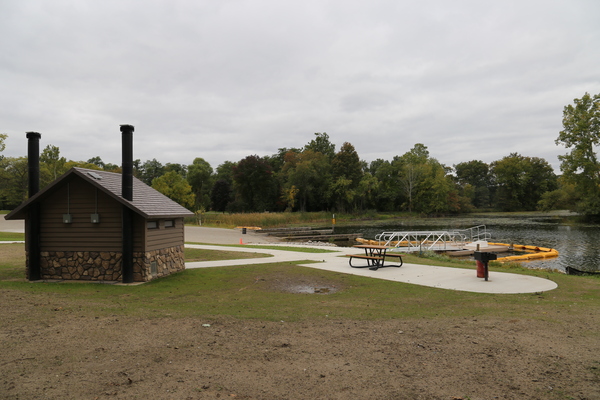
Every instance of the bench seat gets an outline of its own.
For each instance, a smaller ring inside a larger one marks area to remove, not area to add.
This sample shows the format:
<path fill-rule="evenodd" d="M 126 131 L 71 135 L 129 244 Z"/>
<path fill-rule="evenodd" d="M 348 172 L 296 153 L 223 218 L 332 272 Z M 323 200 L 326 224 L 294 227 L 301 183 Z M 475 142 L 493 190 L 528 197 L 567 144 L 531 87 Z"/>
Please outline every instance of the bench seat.
<path fill-rule="evenodd" d="M 372 270 L 377 270 L 381 265 L 383 267 L 384 257 L 380 256 L 358 255 L 354 254 L 355 255 L 347 255 L 349 258 L 349 265 L 353 268 L 368 268 Z M 356 266 L 352 265 L 352 258 L 364 259 L 368 262 L 366 266 Z"/>
<path fill-rule="evenodd" d="M 370 259 L 375 260 L 383 260 L 384 257 L 378 256 L 357 255 L 356 255 L 345 255 L 352 258 Z"/>
<path fill-rule="evenodd" d="M 397 258 L 398 258 L 398 261 L 400 264 L 401 267 L 403 265 L 402 254 L 394 253 L 386 253 L 385 258 L 387 259 L 388 257 Z"/>

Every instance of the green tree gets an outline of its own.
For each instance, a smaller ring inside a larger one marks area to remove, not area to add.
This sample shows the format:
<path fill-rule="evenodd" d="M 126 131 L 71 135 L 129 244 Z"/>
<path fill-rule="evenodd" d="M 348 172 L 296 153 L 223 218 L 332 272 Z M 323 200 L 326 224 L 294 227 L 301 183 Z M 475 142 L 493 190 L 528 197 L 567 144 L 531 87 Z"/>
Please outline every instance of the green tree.
<path fill-rule="evenodd" d="M 100 169 L 105 171 L 117 173 L 121 173 L 122 171 L 121 167 L 118 165 L 110 163 L 106 163 L 98 156 L 96 156 L 87 160 L 86 164 L 92 164 Z M 140 160 L 139 159 L 134 162 L 134 175 L 138 178 L 137 170 L 139 167 Z M 94 169 L 96 168 L 91 168 Z"/>
<path fill-rule="evenodd" d="M 398 181 L 399 174 L 397 161 L 397 157 L 394 163 L 382 159 L 378 159 L 372 162 L 369 167 L 369 172 L 379 181 L 379 186 L 374 199 L 376 209 L 380 211 L 392 211 L 397 210 L 402 202 L 402 195 Z"/>
<path fill-rule="evenodd" d="M 1 161 L 2 169 L 0 175 L 0 199 L 2 203 L 2 209 L 12 209 L 27 199 L 28 193 L 28 162 L 26 157 L 6 157 Z"/>
<path fill-rule="evenodd" d="M 164 165 L 163 173 L 174 171 L 181 175 L 182 177 L 186 178 L 187 176 L 187 166 L 182 164 L 176 163 L 168 163 Z"/>
<path fill-rule="evenodd" d="M 229 161 L 225 161 L 216 168 L 215 180 L 223 180 L 227 181 L 231 185 L 233 185 L 233 179 L 234 171 L 233 173 L 234 168 L 237 164 L 233 162 Z"/>
<path fill-rule="evenodd" d="M 4 151 L 6 147 L 5 142 L 5 141 L 8 137 L 8 135 L 6 134 L 0 134 L 0 153 Z M 4 156 L 0 154 L 0 161 L 2 161 Z"/>
<path fill-rule="evenodd" d="M 102 169 L 104 169 L 106 164 L 102 161 L 101 157 L 97 156 L 87 160 L 88 163 L 93 164 L 101 168 Z"/>
<path fill-rule="evenodd" d="M 285 164 L 285 158 L 288 153 L 300 154 L 302 151 L 302 149 L 294 148 L 279 148 L 277 153 L 271 156 L 266 158 L 271 166 L 274 173 L 279 173 L 283 168 Z"/>
<path fill-rule="evenodd" d="M 511 153 L 510 155 L 492 163 L 491 168 L 497 186 L 495 199 L 497 207 L 505 211 L 535 210 L 539 201 L 544 193 L 557 189 L 557 179 L 551 167 L 545 160 L 535 157 L 525 157 L 517 153 Z"/>
<path fill-rule="evenodd" d="M 451 169 L 443 165 L 436 159 L 430 156 L 426 146 L 417 142 L 411 150 L 399 157 L 395 157 L 392 165 L 400 191 L 401 197 L 405 202 L 400 204 L 405 210 L 428 214 L 439 214 L 465 212 L 470 210 L 470 203 L 468 199 L 460 194 L 459 189 L 450 174 Z"/>
<path fill-rule="evenodd" d="M 578 195 L 575 186 L 571 183 L 566 182 L 564 176 L 558 177 L 558 188 L 552 191 L 548 191 L 543 194 L 538 202 L 537 209 L 543 211 L 572 209 L 578 200 Z"/>
<path fill-rule="evenodd" d="M 120 173 L 122 173 L 122 168 L 118 165 L 111 163 L 106 163 L 102 169 L 109 172 Z M 133 172 L 135 177 L 139 178 L 139 172 L 134 163 L 134 168 Z"/>
<path fill-rule="evenodd" d="M 330 163 L 328 157 L 321 153 L 310 150 L 306 150 L 301 153 L 291 151 L 286 154 L 284 164 L 281 173 L 284 178 L 283 191 L 288 194 L 294 193 L 297 200 L 292 208 L 297 204 L 300 211 L 316 211 L 325 209 L 327 205 L 327 195 L 330 179 Z M 291 191 L 293 187 L 295 191 Z"/>
<path fill-rule="evenodd" d="M 175 171 L 169 171 L 163 175 L 154 179 L 152 182 L 152 187 L 174 201 L 191 210 L 194 206 L 195 202 L 195 197 L 191 187 L 184 177 Z"/>
<path fill-rule="evenodd" d="M 335 154 L 331 162 L 332 174 L 335 180 L 341 177 L 343 177 L 350 180 L 353 187 L 355 188 L 359 183 L 362 177 L 362 165 L 359 157 L 353 145 L 348 142 L 344 142 L 339 152 Z"/>
<path fill-rule="evenodd" d="M 335 145 L 329 141 L 329 137 L 327 133 L 323 132 L 324 133 L 315 133 L 315 138 L 305 145 L 304 150 L 311 150 L 314 152 L 318 152 L 323 154 L 330 159 L 334 158 L 335 152 Z"/>
<path fill-rule="evenodd" d="M 420 184 L 424 178 L 423 177 L 425 164 L 406 163 L 401 166 L 399 173 L 399 183 L 408 201 L 407 205 L 409 213 L 413 211 L 413 202 Z"/>
<path fill-rule="evenodd" d="M 65 157 L 60 157 L 60 149 L 56 146 L 50 144 L 45 147 L 40 156 L 40 187 L 42 188 L 59 177 L 68 170 L 65 165 L 67 161 Z"/>
<path fill-rule="evenodd" d="M 6 165 L 4 157 L 1 153 L 0 155 L 0 209 L 6 209 L 6 193 L 8 188 L 7 183 L 8 185 L 8 176 L 6 172 Z M 0 134 L 0 154 L 5 148 L 5 139 L 9 136 L 6 134 Z"/>
<path fill-rule="evenodd" d="M 241 160 L 233 169 L 234 188 L 239 196 L 240 204 L 243 211 L 271 211 L 274 207 L 277 200 L 277 193 L 276 184 L 270 164 L 256 155 L 251 155 Z"/>
<path fill-rule="evenodd" d="M 452 213 L 461 211 L 459 207 L 451 201 L 454 187 L 452 181 L 448 175 L 444 166 L 434 159 L 430 159 L 419 166 L 421 178 L 422 178 L 418 185 L 415 195 L 415 210 L 429 215 Z"/>
<path fill-rule="evenodd" d="M 474 206 L 478 208 L 491 207 L 492 183 L 492 177 L 490 171 L 490 166 L 482 161 L 476 160 L 464 162 L 454 165 L 455 172 L 458 185 L 463 189 L 465 196 L 469 198 Z"/>
<path fill-rule="evenodd" d="M 369 172 L 362 175 L 362 177 L 359 183 L 357 190 L 359 205 L 360 208 L 364 210 L 367 209 L 376 209 L 376 196 L 379 190 L 380 184 L 379 180 Z"/>
<path fill-rule="evenodd" d="M 145 161 L 140 167 L 140 175 L 139 179 L 148 185 L 152 185 L 153 180 L 163 175 L 165 171 L 164 167 L 159 161 L 155 159 Z"/>
<path fill-rule="evenodd" d="M 187 167 L 187 179 L 191 186 L 196 198 L 196 208 L 199 209 L 203 208 L 205 209 L 209 208 L 211 200 L 210 199 L 210 194 L 212 187 L 212 180 L 213 170 L 209 163 L 202 158 L 199 157 L 194 159 L 193 163 Z"/>
<path fill-rule="evenodd" d="M 397 171 L 398 177 L 397 181 L 407 201 L 406 205 L 409 212 L 413 212 L 415 198 L 425 177 L 425 166 L 429 160 L 429 152 L 426 146 L 420 143 L 416 143 L 411 150 L 394 160 L 393 164 Z"/>
<path fill-rule="evenodd" d="M 330 188 L 331 196 L 334 200 L 335 208 L 340 212 L 345 212 L 352 207 L 353 207 L 356 196 L 356 191 L 351 180 L 344 177 L 345 176 L 340 176 L 332 182 Z"/>
<path fill-rule="evenodd" d="M 232 187 L 230 182 L 224 179 L 218 179 L 212 187 L 210 196 L 212 209 L 215 211 L 219 211 L 221 212 L 226 211 L 227 207 L 232 200 Z"/>
<path fill-rule="evenodd" d="M 330 192 L 330 198 L 334 200 L 334 204 L 339 211 L 343 212 L 355 209 L 358 205 L 353 201 L 361 199 L 357 190 L 363 174 L 361 161 L 355 149 L 352 144 L 345 142 L 340 149 L 334 156 L 331 162 L 331 166 L 332 184 Z M 341 190 L 347 190 L 347 193 L 342 193 Z"/>
<path fill-rule="evenodd" d="M 74 167 L 90 169 L 95 170 L 101 170 L 101 168 L 94 164 L 89 163 L 84 161 L 74 161 L 70 160 L 65 163 L 64 166 L 65 171 L 67 171 Z"/>
<path fill-rule="evenodd" d="M 600 215 L 600 165 L 595 148 L 600 145 L 600 93 L 592 96 L 586 92 L 581 99 L 574 99 L 574 105 L 565 106 L 563 112 L 563 128 L 555 142 L 557 145 L 562 144 L 571 151 L 567 154 L 558 156 L 561 163 L 560 167 L 566 182 L 574 185 L 580 197 L 574 207 L 575 211 L 590 215 Z"/>

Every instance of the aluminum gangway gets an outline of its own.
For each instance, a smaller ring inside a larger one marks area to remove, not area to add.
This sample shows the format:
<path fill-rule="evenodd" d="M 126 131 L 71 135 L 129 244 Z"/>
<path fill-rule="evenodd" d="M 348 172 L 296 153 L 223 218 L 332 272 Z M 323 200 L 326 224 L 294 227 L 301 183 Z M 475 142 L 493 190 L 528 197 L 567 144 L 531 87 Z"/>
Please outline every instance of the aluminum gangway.
<path fill-rule="evenodd" d="M 487 231 L 485 225 L 481 225 L 461 230 L 439 231 L 406 231 L 386 232 L 376 235 L 375 239 L 382 245 L 393 247 L 402 247 L 405 251 L 440 250 L 456 250 L 463 249 L 466 244 L 482 240 L 486 241 L 492 237 Z"/>

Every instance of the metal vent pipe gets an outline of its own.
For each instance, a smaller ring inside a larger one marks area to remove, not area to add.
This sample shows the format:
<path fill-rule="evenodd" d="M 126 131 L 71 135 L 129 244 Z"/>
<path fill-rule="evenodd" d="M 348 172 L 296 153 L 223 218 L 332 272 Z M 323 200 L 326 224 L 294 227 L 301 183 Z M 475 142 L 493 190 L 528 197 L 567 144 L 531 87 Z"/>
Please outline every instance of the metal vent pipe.
<path fill-rule="evenodd" d="M 123 241 L 122 245 L 122 283 L 133 283 L 134 279 L 133 275 L 134 247 L 134 214 L 131 208 L 123 204 L 122 215 L 122 237 Z M 126 200 L 133 201 L 133 135 L 134 127 L 130 125 L 121 125 L 120 130 L 122 133 L 122 197 Z"/>
<path fill-rule="evenodd" d="M 30 204 L 28 217 L 26 220 L 26 243 L 28 259 L 27 264 L 28 279 L 32 281 L 41 279 L 40 254 L 40 205 L 38 202 Z M 40 180 L 39 153 L 39 141 L 42 135 L 37 132 L 27 132 L 26 136 L 28 140 L 28 170 L 29 198 L 39 192 Z"/>
<path fill-rule="evenodd" d="M 37 132 L 27 132 L 26 136 L 28 140 L 28 168 L 29 190 L 28 194 L 30 198 L 39 191 L 40 180 L 39 151 L 39 143 L 41 136 L 41 134 Z"/>
<path fill-rule="evenodd" d="M 122 133 L 122 197 L 127 200 L 132 201 L 133 199 L 133 137 L 134 127 L 131 125 L 121 125 L 120 130 Z"/>

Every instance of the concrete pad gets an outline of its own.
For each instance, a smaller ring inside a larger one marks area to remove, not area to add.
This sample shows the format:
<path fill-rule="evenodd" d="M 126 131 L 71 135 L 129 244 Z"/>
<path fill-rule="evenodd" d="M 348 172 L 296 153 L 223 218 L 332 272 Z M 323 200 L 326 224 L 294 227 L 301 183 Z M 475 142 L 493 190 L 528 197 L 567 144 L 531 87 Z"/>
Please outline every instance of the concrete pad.
<path fill-rule="evenodd" d="M 6 220 L 4 219 L 4 215 L 0 215 L 0 232 L 11 232 L 24 233 L 25 231 L 25 227 L 24 220 Z"/>
<path fill-rule="evenodd" d="M 240 240 L 244 244 L 253 244 L 279 242 L 278 238 L 271 237 L 265 234 L 261 234 L 257 233 L 253 230 L 248 230 L 246 234 L 242 234 L 241 229 L 234 229 L 216 228 L 197 226 L 184 226 L 185 241 L 188 242 L 218 244 L 240 244 Z"/>
<path fill-rule="evenodd" d="M 244 251 L 271 254 L 272 257 L 253 259 L 214 261 L 186 263 L 186 268 L 200 268 L 236 265 L 247 265 L 277 262 L 286 262 L 308 260 L 315 261 L 302 266 L 342 273 L 438 288 L 470 292 L 508 294 L 545 292 L 559 287 L 556 283 L 547 279 L 525 275 L 501 272 L 490 272 L 488 281 L 476 277 L 476 270 L 412 264 L 405 264 L 401 267 L 390 266 L 373 271 L 366 268 L 353 268 L 349 266 L 348 259 L 345 255 L 350 249 L 331 247 L 319 247 L 333 252 L 327 253 L 306 253 L 276 250 L 217 246 L 185 245 L 191 247 L 213 250 Z M 387 265 L 394 265 L 393 261 Z"/>

